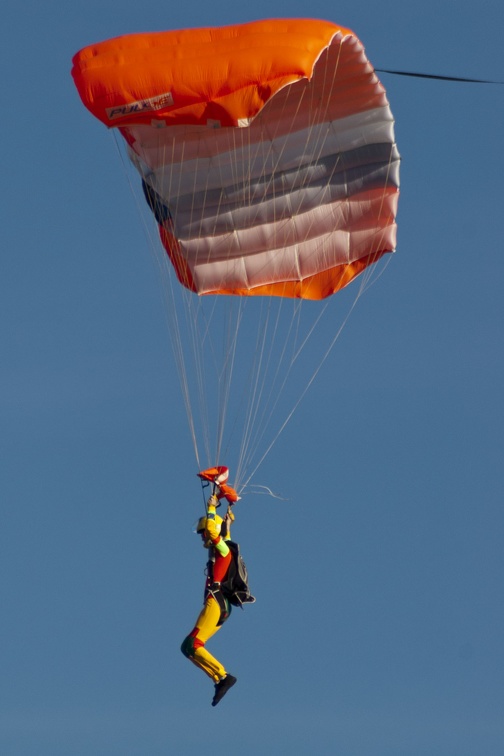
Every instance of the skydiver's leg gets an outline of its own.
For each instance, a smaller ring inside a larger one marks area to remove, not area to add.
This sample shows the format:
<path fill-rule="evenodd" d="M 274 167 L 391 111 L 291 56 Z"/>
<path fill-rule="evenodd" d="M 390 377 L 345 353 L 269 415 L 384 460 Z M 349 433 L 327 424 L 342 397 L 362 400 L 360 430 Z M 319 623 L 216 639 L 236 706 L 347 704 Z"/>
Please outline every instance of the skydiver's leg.
<path fill-rule="evenodd" d="M 201 669 L 217 684 L 227 674 L 223 665 L 204 648 L 205 644 L 220 628 L 219 622 L 221 615 L 221 609 L 217 601 L 211 596 L 209 596 L 197 620 L 196 625 L 192 632 L 186 637 L 181 646 L 182 653 Z"/>

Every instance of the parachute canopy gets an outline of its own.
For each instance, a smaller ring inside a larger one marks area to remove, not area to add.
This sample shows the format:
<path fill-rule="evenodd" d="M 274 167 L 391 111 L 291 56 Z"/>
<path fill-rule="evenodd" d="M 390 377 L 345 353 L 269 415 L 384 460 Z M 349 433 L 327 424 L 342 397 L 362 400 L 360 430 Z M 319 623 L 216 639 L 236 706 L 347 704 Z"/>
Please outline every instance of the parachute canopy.
<path fill-rule="evenodd" d="M 278 19 L 225 27 L 130 35 L 86 47 L 74 57 L 73 77 L 85 106 L 107 126 L 119 129 L 128 146 L 128 155 L 141 176 L 145 195 L 158 223 L 161 240 L 182 285 L 197 294 L 270 295 L 318 300 L 335 293 L 383 255 L 395 249 L 400 156 L 395 145 L 393 119 L 384 90 L 357 37 L 349 30 L 325 21 Z"/>

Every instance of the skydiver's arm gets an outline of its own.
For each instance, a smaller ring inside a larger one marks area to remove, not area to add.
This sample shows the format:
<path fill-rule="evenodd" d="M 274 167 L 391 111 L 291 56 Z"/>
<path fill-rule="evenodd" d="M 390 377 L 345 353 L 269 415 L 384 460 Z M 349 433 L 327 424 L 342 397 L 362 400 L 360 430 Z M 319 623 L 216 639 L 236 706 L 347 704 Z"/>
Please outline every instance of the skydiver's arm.
<path fill-rule="evenodd" d="M 228 511 L 224 519 L 224 523 L 226 531 L 224 538 L 227 541 L 231 540 L 231 525 L 234 520 L 234 515 L 228 508 Z"/>
<path fill-rule="evenodd" d="M 229 555 L 229 548 L 220 534 L 219 529 L 214 519 L 216 511 L 217 498 L 212 495 L 207 504 L 207 521 L 206 530 L 213 545 L 222 557 Z"/>

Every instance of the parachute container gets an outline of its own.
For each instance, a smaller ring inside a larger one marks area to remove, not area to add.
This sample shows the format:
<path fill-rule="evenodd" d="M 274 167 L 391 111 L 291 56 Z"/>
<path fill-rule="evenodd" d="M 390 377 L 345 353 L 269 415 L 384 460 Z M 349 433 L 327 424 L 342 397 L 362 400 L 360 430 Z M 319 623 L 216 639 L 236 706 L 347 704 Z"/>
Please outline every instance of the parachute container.
<path fill-rule="evenodd" d="M 141 177 L 144 193 L 158 223 L 161 241 L 181 283 L 197 294 L 264 295 L 319 300 L 335 293 L 396 245 L 396 217 L 399 181 L 399 156 L 394 139 L 394 123 L 384 89 L 366 57 L 361 41 L 349 30 L 322 20 L 278 19 L 224 27 L 128 35 L 90 46 L 76 54 L 72 74 L 84 105 L 106 126 L 118 129 L 127 144 L 128 154 Z"/>

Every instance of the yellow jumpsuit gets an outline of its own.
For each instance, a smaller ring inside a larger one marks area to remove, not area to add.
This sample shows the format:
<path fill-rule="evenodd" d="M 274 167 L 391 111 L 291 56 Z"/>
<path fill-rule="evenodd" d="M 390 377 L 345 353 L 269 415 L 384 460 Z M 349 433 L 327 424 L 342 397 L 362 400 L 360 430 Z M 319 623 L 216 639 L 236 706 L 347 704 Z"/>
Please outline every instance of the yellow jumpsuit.
<path fill-rule="evenodd" d="M 225 667 L 205 648 L 206 642 L 217 632 L 229 615 L 230 611 L 229 602 L 222 595 L 214 594 L 210 591 L 211 586 L 222 581 L 225 577 L 230 565 L 232 556 L 229 548 L 222 537 L 212 517 L 215 513 L 215 507 L 209 506 L 205 535 L 210 545 L 211 557 L 214 559 L 212 573 L 208 575 L 205 593 L 205 602 L 192 631 L 184 640 L 181 647 L 182 653 L 201 669 L 216 683 L 223 679 L 227 675 Z M 230 540 L 229 529 L 225 539 Z"/>

